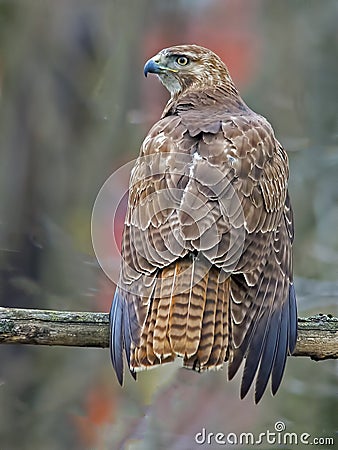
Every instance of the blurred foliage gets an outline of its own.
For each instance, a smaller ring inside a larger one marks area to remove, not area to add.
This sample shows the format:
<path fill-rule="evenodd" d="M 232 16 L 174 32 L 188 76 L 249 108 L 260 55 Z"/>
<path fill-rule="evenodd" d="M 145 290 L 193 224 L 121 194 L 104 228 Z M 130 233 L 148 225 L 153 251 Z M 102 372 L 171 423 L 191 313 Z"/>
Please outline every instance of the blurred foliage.
<path fill-rule="evenodd" d="M 158 118 L 167 96 L 157 79 L 143 80 L 143 62 L 161 48 L 179 43 L 194 42 L 213 49 L 225 60 L 247 103 L 269 119 L 290 157 L 290 187 L 296 221 L 295 266 L 300 312 L 337 312 L 338 237 L 338 131 L 336 94 L 338 90 L 338 5 L 336 1 L 296 0 L 273 1 L 265 0 L 136 0 L 67 1 L 1 0 L 0 5 L 0 305 L 81 310 L 108 310 L 114 287 L 100 272 L 91 247 L 90 224 L 92 206 L 102 184 L 114 170 L 137 155 L 142 139 L 150 126 Z M 91 349 L 33 348 L 21 347 L 0 347 L 0 449 L 104 449 L 119 448 L 142 449 L 189 449 L 202 447 L 194 443 L 194 434 L 204 426 L 212 431 L 231 432 L 272 430 L 276 420 L 284 420 L 288 431 L 308 432 L 314 435 L 331 436 L 335 433 L 336 389 L 336 364 L 331 361 L 316 363 L 299 358 L 290 358 L 282 389 L 275 399 L 266 396 L 257 408 L 250 399 L 239 402 L 237 382 L 225 383 L 225 371 L 201 376 L 177 368 L 177 363 L 140 375 L 137 384 L 128 377 L 124 389 L 118 387 L 110 365 L 108 352 Z"/>

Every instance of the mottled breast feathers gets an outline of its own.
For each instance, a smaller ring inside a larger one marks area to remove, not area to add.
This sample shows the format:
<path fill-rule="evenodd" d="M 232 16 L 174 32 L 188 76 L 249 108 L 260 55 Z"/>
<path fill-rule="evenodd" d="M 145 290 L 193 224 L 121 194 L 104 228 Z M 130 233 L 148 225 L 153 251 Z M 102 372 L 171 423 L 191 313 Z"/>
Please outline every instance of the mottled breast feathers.
<path fill-rule="evenodd" d="M 146 64 L 158 75 L 168 67 L 165 77 L 176 76 L 171 84 L 176 86 L 160 120 L 152 127 L 144 141 L 131 175 L 128 206 L 123 237 L 120 278 L 111 309 L 111 352 L 113 365 L 121 384 L 123 379 L 123 349 L 131 373 L 182 357 L 184 366 L 200 371 L 221 367 L 226 360 L 230 379 L 245 361 L 240 397 L 245 396 L 255 378 L 255 401 L 259 401 L 270 378 L 273 393 L 277 392 L 284 370 L 286 357 L 295 347 L 297 332 L 297 315 L 292 273 L 293 218 L 288 192 L 288 158 L 266 119 L 250 110 L 241 99 L 229 75 L 202 88 L 196 81 L 178 93 L 179 74 L 171 56 L 196 54 L 189 70 L 194 71 L 193 61 L 198 60 L 200 46 L 178 46 L 154 57 L 155 64 Z M 206 58 L 211 64 L 214 53 L 202 48 L 200 58 Z"/>

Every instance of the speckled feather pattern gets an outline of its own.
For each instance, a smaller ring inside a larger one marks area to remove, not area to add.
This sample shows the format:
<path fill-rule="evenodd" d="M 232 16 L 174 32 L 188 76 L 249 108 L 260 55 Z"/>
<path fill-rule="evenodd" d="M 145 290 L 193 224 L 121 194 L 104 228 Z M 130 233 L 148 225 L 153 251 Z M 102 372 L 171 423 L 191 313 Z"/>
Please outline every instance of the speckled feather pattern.
<path fill-rule="evenodd" d="M 255 378 L 255 401 L 259 401 L 270 378 L 273 394 L 277 391 L 284 371 L 286 355 L 292 353 L 296 342 L 297 314 L 292 275 L 293 216 L 288 191 L 288 158 L 267 120 L 246 107 L 221 60 L 209 50 L 194 45 L 173 47 L 160 52 L 161 61 L 170 61 L 171 55 L 184 55 L 191 61 L 188 67 L 171 74 L 181 86 L 180 91 L 173 92 L 160 120 L 152 127 L 144 141 L 130 179 L 129 202 L 123 237 L 120 279 L 111 310 L 111 349 L 113 365 L 121 384 L 123 379 L 123 347 L 132 375 L 137 371 L 172 361 L 178 356 L 182 357 L 184 366 L 200 371 L 221 367 L 228 360 L 229 379 L 233 377 L 244 360 L 241 396 L 245 396 Z"/>

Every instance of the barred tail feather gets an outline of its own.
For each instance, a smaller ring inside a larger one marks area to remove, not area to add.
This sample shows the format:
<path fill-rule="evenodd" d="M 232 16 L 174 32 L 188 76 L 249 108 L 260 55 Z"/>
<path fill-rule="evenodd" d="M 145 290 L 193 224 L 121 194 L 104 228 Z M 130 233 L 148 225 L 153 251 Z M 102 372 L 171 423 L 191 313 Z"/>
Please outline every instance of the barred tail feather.
<path fill-rule="evenodd" d="M 132 343 L 130 353 L 131 368 L 137 370 L 143 369 L 171 361 L 178 355 L 184 358 L 183 365 L 194 370 L 202 370 L 222 366 L 226 355 L 228 343 L 228 314 L 229 280 L 220 280 L 220 270 L 215 267 L 210 267 L 207 261 L 194 256 L 181 259 L 163 269 L 158 275 L 155 288 L 149 301 L 148 311 L 138 344 Z"/>

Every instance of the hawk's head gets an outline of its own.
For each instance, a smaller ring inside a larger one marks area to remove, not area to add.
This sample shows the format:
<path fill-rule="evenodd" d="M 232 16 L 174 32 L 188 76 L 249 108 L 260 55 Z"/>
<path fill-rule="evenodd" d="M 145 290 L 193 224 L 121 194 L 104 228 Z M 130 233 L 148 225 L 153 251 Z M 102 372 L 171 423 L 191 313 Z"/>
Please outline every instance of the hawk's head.
<path fill-rule="evenodd" d="M 195 45 L 179 45 L 168 48 L 162 50 L 156 55 L 147 61 L 144 68 L 144 74 L 153 73 L 157 74 L 161 81 L 171 94 L 171 95 L 183 92 L 187 89 L 202 89 L 208 86 L 214 86 L 228 83 L 232 83 L 229 73 L 225 65 L 217 55 L 208 49 Z"/>

